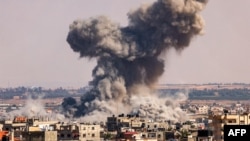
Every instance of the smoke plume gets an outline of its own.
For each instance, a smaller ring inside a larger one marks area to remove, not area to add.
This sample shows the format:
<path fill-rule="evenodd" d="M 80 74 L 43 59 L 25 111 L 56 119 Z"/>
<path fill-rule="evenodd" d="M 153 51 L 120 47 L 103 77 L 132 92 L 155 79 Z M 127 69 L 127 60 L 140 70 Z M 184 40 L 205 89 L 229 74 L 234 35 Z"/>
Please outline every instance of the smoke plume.
<path fill-rule="evenodd" d="M 173 48 L 180 51 L 189 46 L 190 42 L 193 37 L 202 33 L 204 24 L 203 19 L 198 13 L 203 9 L 207 2 L 206 0 L 158 0 L 151 5 L 143 6 L 127 14 L 129 23 L 126 27 L 122 27 L 115 23 L 105 16 L 101 16 L 84 20 L 78 20 L 73 22 L 70 26 L 70 30 L 67 37 L 67 41 L 75 52 L 79 53 L 81 57 L 97 59 L 97 65 L 92 71 L 93 79 L 91 82 L 92 89 L 81 97 L 81 103 L 69 106 L 76 108 L 75 113 L 75 117 L 84 116 L 98 115 L 98 113 L 105 113 L 112 114 L 118 111 L 129 112 L 133 111 L 135 103 L 144 103 L 142 96 L 153 96 L 151 91 L 161 75 L 164 73 L 164 60 L 158 57 L 169 49 Z M 161 106 L 168 106 L 168 104 L 164 104 Z M 145 95 L 145 89 L 147 90 Z"/>
<path fill-rule="evenodd" d="M 15 116 L 24 116 L 28 118 L 34 118 L 32 117 L 41 118 L 39 117 L 47 118 L 51 120 L 63 120 L 65 119 L 64 115 L 57 113 L 51 113 L 46 110 L 45 107 L 44 103 L 42 101 L 42 97 L 38 97 L 37 99 L 32 99 L 31 97 L 27 97 L 29 98 L 25 101 L 25 105 L 19 109 L 18 110 L 14 110 L 10 112 L 9 112 L 4 115 L 5 119 L 13 120 Z"/>

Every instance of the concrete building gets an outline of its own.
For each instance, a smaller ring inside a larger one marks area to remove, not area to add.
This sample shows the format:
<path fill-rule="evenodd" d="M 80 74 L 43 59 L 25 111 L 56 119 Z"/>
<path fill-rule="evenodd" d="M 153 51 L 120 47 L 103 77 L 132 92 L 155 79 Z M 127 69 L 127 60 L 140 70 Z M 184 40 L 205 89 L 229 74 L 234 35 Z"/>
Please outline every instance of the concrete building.
<path fill-rule="evenodd" d="M 162 141 L 159 137 L 157 140 L 157 138 L 154 133 L 153 136 L 148 135 L 150 136 L 149 137 L 145 137 L 142 133 L 138 134 L 134 134 L 132 137 L 132 140 L 135 141 Z M 163 140 L 165 141 L 165 139 Z"/>
<path fill-rule="evenodd" d="M 107 117 L 107 122 L 106 123 L 107 129 L 110 133 L 111 132 L 117 131 L 117 117 L 113 116 L 111 117 Z"/>
<path fill-rule="evenodd" d="M 92 124 L 80 123 L 79 126 L 79 140 L 82 141 L 100 141 L 101 139 L 101 135 L 103 132 L 104 131 L 102 127 L 98 124 L 94 125 L 96 124 Z"/>
<path fill-rule="evenodd" d="M 43 127 L 41 126 L 46 125 L 50 126 L 54 125 L 58 123 L 58 121 L 55 121 L 51 120 L 47 117 L 41 117 L 37 118 L 31 118 L 27 119 L 27 124 L 30 126 L 40 126 Z"/>
<path fill-rule="evenodd" d="M 117 131 L 117 137 L 120 138 L 126 139 L 141 140 L 153 140 L 164 141 L 166 140 L 166 136 L 165 132 L 168 130 L 169 126 L 167 122 L 155 122 L 151 120 L 147 120 L 138 116 L 129 115 L 125 116 L 123 114 L 116 117 L 108 117 L 107 120 L 108 120 L 107 125 L 108 129 L 115 129 L 111 127 L 115 127 Z M 114 131 L 112 130 L 107 130 L 110 131 Z M 116 119 L 116 123 L 115 121 Z"/>
<path fill-rule="evenodd" d="M 3 121 L 2 125 L 3 123 L 2 129 L 3 131 L 7 131 L 11 132 L 11 137 L 14 138 L 22 138 L 22 132 L 24 132 L 25 131 L 27 126 L 26 121 L 27 123 L 27 118 L 25 117 L 16 117 L 12 120 L 7 120 Z"/>
<path fill-rule="evenodd" d="M 10 131 L 8 132 L 12 133 L 11 138 L 20 139 L 18 140 L 24 139 L 23 135 L 27 136 L 25 137 L 29 139 L 33 138 L 32 139 L 32 141 L 40 140 L 43 141 L 52 141 L 57 140 L 57 138 L 55 139 L 53 136 L 53 140 L 46 140 L 52 136 L 50 134 L 56 135 L 56 138 L 57 136 L 57 131 L 56 133 L 46 132 L 49 131 L 54 130 L 54 127 L 53 127 L 56 122 L 57 121 L 51 121 L 39 118 L 32 118 L 28 119 L 27 117 L 21 116 L 17 116 L 12 120 L 8 120 L 2 121 L 2 127 L 1 129 L 5 131 Z M 39 139 L 36 137 L 39 136 Z"/>
<path fill-rule="evenodd" d="M 19 140 L 28 141 L 57 141 L 57 131 L 30 131 L 32 132 L 28 131 L 30 132 L 22 132 L 22 139 Z"/>
<path fill-rule="evenodd" d="M 166 131 L 169 127 L 168 123 L 164 122 L 146 122 L 148 123 L 144 123 L 146 124 L 146 128 L 148 132 L 153 132 L 162 131 Z"/>
<path fill-rule="evenodd" d="M 200 114 L 208 114 L 208 109 L 210 108 L 206 105 L 201 105 L 203 106 L 197 106 L 197 113 Z"/>
<path fill-rule="evenodd" d="M 73 140 L 78 141 L 79 139 L 79 127 L 75 124 L 62 124 L 58 123 L 60 124 L 56 124 L 56 130 L 58 133 L 58 140 L 63 141 L 70 141 L 68 140 L 73 141 Z"/>
<path fill-rule="evenodd" d="M 224 139 L 224 134 L 223 129 L 224 131 L 224 125 L 249 125 L 250 123 L 250 113 L 238 114 L 232 114 L 225 112 L 224 114 L 218 115 L 209 115 L 210 119 L 212 119 L 211 128 L 213 132 L 214 136 L 214 140 L 219 141 L 223 141 Z"/>

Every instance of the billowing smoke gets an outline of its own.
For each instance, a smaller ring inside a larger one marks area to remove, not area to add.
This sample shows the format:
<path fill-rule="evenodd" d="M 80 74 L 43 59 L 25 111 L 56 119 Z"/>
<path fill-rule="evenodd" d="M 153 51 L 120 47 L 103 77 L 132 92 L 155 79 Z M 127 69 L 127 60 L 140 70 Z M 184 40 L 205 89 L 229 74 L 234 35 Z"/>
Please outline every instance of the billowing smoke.
<path fill-rule="evenodd" d="M 152 95 L 154 86 L 164 71 L 164 61 L 161 56 L 169 49 L 173 48 L 180 51 L 189 45 L 191 40 L 194 36 L 202 33 L 204 24 L 203 20 L 199 13 L 204 7 L 207 1 L 205 0 L 158 0 L 151 5 L 143 6 L 136 10 L 128 13 L 128 17 L 129 23 L 127 27 L 122 27 L 117 24 L 112 22 L 109 18 L 102 16 L 85 20 L 79 20 L 75 21 L 70 25 L 70 29 L 67 40 L 71 47 L 75 52 L 79 52 L 81 57 L 92 58 L 97 58 L 97 65 L 92 72 L 93 80 L 91 81 L 92 89 L 81 97 L 81 103 L 70 105 L 71 109 L 74 108 L 74 113 L 76 117 L 82 116 L 101 115 L 105 113 L 111 114 L 121 112 L 130 112 L 137 108 L 139 113 L 144 113 L 137 107 L 132 107 L 139 104 L 144 110 L 148 109 L 139 103 L 146 104 L 142 97 Z M 67 106 L 67 98 L 64 102 Z M 167 103 L 161 106 L 169 106 Z M 154 104 L 161 104 L 156 102 Z M 172 117 L 178 117 L 176 115 Z"/>
<path fill-rule="evenodd" d="M 37 99 L 32 99 L 31 97 L 27 97 L 29 98 L 25 101 L 25 105 L 19 109 L 18 110 L 14 110 L 10 112 L 9 112 L 4 115 L 6 119 L 13 120 L 15 116 L 24 116 L 28 118 L 32 118 L 34 117 L 38 118 L 40 117 L 47 118 L 51 120 L 63 120 L 65 119 L 64 115 L 57 113 L 48 112 L 45 108 L 44 103 L 42 101 L 42 97 L 38 97 Z"/>
<path fill-rule="evenodd" d="M 49 115 L 46 111 L 40 97 L 37 99 L 32 99 L 31 97 L 27 97 L 29 98 L 25 101 L 25 103 L 24 107 L 22 107 L 18 110 L 16 110 L 6 113 L 6 117 L 12 119 L 14 119 L 15 116 L 26 116 L 30 118 L 32 117 L 47 116 Z"/>
<path fill-rule="evenodd" d="M 184 92 L 177 92 L 179 93 L 171 94 L 171 96 L 166 96 L 166 94 L 165 94 L 161 97 L 159 97 L 159 94 L 154 94 L 153 96 L 151 92 L 151 94 L 146 96 L 144 94 L 143 96 L 139 95 L 132 96 L 131 100 L 133 104 L 135 114 L 138 114 L 144 117 L 157 120 L 170 120 L 178 122 L 182 121 L 186 121 L 188 118 L 188 116 L 183 111 L 180 107 L 180 102 L 187 100 L 187 92 L 183 93 Z M 140 102 L 137 101 L 140 100 Z"/>

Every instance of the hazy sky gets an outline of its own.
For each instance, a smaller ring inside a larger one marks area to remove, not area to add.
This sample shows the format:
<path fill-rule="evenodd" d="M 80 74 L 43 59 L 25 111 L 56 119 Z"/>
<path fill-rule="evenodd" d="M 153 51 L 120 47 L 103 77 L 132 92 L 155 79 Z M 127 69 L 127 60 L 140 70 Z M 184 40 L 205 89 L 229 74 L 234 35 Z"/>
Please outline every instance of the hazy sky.
<path fill-rule="evenodd" d="M 76 19 L 86 19 L 90 17 L 101 15 L 109 16 L 113 21 L 125 26 L 127 23 L 127 12 L 132 9 L 136 8 L 141 4 L 155 1 L 153 0 L 77 0 L 72 1 L 68 0 L 42 0 L 38 1 L 28 0 L 24 0 L 20 1 L 16 0 L 0 0 L 0 87 L 33 86 L 40 86 L 48 88 L 63 87 L 79 87 L 84 86 L 92 79 L 91 72 L 95 64 L 95 60 L 80 59 L 78 54 L 73 52 L 66 40 L 69 29 L 69 25 Z M 180 53 L 173 51 L 167 52 L 165 72 L 158 83 L 190 83 L 229 82 L 241 82 L 250 83 L 250 23 L 250 0 L 244 0 L 240 1 L 210 0 L 206 8 L 202 13 L 206 23 L 204 36 L 197 36 L 190 45 L 190 46 Z"/>

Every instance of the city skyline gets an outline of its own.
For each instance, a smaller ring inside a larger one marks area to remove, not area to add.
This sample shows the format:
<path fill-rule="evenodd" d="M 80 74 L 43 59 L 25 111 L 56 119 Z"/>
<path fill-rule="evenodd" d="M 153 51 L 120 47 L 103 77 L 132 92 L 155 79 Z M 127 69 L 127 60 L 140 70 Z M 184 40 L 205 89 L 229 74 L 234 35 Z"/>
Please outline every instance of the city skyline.
<path fill-rule="evenodd" d="M 70 2 L 71 1 L 44 1 L 34 2 L 30 0 L 20 1 L 1 1 L 0 8 L 0 67 L 0 87 L 30 86 L 55 87 L 77 87 L 86 86 L 92 79 L 91 72 L 96 63 L 95 60 L 80 59 L 78 54 L 74 53 L 70 48 L 66 40 L 69 29 L 69 25 L 76 19 L 86 19 L 100 15 L 108 16 L 111 20 L 123 26 L 127 25 L 127 13 L 132 9 L 139 7 L 142 3 L 153 2 L 155 0 L 130 0 L 122 1 L 108 0 L 104 2 L 95 0 L 91 1 L 86 0 Z M 247 15 L 250 11 L 248 8 L 250 2 L 246 1 L 239 3 L 232 1 L 225 2 L 221 1 L 209 1 L 205 9 L 202 14 L 206 24 L 204 35 L 195 38 L 188 48 L 184 49 L 181 53 L 171 50 L 167 52 L 165 72 L 158 83 L 206 83 L 213 82 L 224 83 L 237 82 L 250 83 L 250 77 L 248 77 L 250 70 L 250 63 L 248 60 L 248 56 L 250 41 L 246 38 L 250 31 L 250 20 Z"/>

